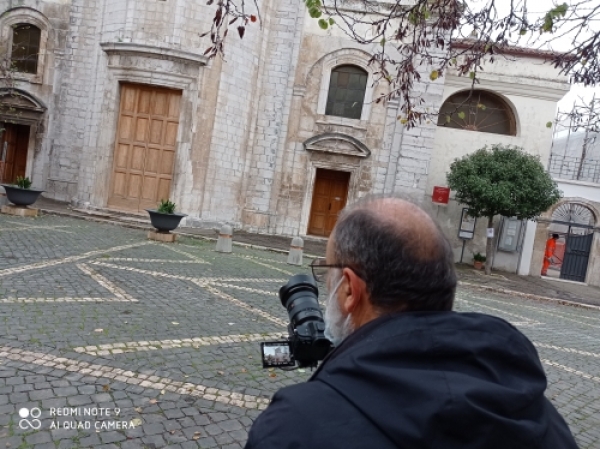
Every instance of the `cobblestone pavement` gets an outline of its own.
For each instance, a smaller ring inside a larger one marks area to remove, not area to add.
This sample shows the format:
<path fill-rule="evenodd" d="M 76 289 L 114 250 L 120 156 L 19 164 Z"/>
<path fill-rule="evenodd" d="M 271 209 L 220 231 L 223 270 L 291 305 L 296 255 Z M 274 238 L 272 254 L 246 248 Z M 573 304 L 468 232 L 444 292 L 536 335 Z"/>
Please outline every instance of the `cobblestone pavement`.
<path fill-rule="evenodd" d="M 213 252 L 214 243 L 184 238 L 172 245 L 149 243 L 143 231 L 49 215 L 34 220 L 0 216 L 0 448 L 163 448 L 238 448 L 244 445 L 250 425 L 278 388 L 306 380 L 310 371 L 283 372 L 263 370 L 260 365 L 259 341 L 279 338 L 285 331 L 287 316 L 275 293 L 292 273 L 309 271 L 307 267 L 289 267 L 283 254 L 234 247 L 234 255 Z M 600 312 L 462 289 L 458 294 L 457 310 L 490 313 L 511 321 L 535 342 L 548 375 L 548 396 L 565 417 L 582 448 L 600 448 Z"/>

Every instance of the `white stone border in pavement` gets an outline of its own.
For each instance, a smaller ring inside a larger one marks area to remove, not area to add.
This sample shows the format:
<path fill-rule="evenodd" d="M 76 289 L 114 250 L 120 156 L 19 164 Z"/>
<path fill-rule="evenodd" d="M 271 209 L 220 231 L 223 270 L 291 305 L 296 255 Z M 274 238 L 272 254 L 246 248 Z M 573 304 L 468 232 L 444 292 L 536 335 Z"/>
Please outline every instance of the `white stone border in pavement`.
<path fill-rule="evenodd" d="M 88 265 L 84 264 L 77 264 L 77 266 L 81 271 L 89 276 L 99 284 L 114 295 L 115 297 L 124 301 L 129 301 L 136 302 L 138 301 L 122 289 L 113 283 L 103 276 L 91 269 Z"/>
<path fill-rule="evenodd" d="M 583 316 L 577 317 L 578 319 L 573 318 L 571 315 L 567 316 L 563 313 L 554 313 L 558 311 L 552 312 L 544 309 L 526 305 L 519 302 L 518 307 L 534 310 L 536 313 L 540 313 L 552 316 L 556 318 L 567 320 L 575 323 L 587 326 L 596 327 L 600 324 L 600 318 Z M 479 297 L 477 298 L 483 301 L 498 303 L 501 304 L 505 304 L 504 302 L 490 298 Z M 589 320 L 598 321 L 598 324 L 594 324 L 580 320 L 585 319 Z"/>
<path fill-rule="evenodd" d="M 208 264 L 210 263 L 203 260 L 182 260 L 160 259 L 132 258 L 114 258 L 103 258 L 102 260 L 106 262 L 125 262 L 148 263 L 158 263 L 181 264 Z"/>
<path fill-rule="evenodd" d="M 83 254 L 42 262 L 38 262 L 33 264 L 24 265 L 8 269 L 0 270 L 0 277 L 33 270 L 45 268 L 61 264 L 74 262 L 98 255 L 132 248 L 152 244 L 149 242 L 140 242 L 138 243 L 118 246 L 100 250 L 89 251 Z"/>
<path fill-rule="evenodd" d="M 559 364 L 550 360 L 546 359 L 540 359 L 543 363 L 549 366 L 560 369 L 564 371 L 569 372 L 583 378 L 590 380 L 594 382 L 600 383 L 600 377 L 589 374 L 575 369 L 565 365 Z"/>
<path fill-rule="evenodd" d="M 103 266 L 105 267 L 144 274 L 156 277 L 164 277 L 172 279 L 183 280 L 191 282 L 221 298 L 233 303 L 238 306 L 262 317 L 270 321 L 283 326 L 287 326 L 286 322 L 267 313 L 257 308 L 251 306 L 219 290 L 211 285 L 210 278 L 205 279 L 198 277 L 181 276 L 154 271 L 122 266 L 97 261 L 92 263 L 92 265 Z"/>
<path fill-rule="evenodd" d="M 13 298 L 9 297 L 0 299 L 0 303 L 5 303 L 9 304 L 14 303 L 68 303 L 79 302 L 86 303 L 95 302 L 93 303 L 102 302 L 138 302 L 138 299 L 107 298 L 85 297 L 78 298 L 70 297 L 44 298 Z"/>
<path fill-rule="evenodd" d="M 94 346 L 76 347 L 71 349 L 75 352 L 98 356 L 113 354 L 118 354 L 132 352 L 159 350 L 175 348 L 183 348 L 187 347 L 196 349 L 202 346 L 208 346 L 220 344 L 233 343 L 251 342 L 269 339 L 278 339 L 285 338 L 288 336 L 280 332 L 278 333 L 239 335 L 232 335 L 188 338 L 180 339 L 172 339 L 157 341 L 135 341 L 122 343 L 104 344 Z"/>
<path fill-rule="evenodd" d="M 537 347 L 556 350 L 557 351 L 570 353 L 597 358 L 600 358 L 600 353 L 595 353 L 584 351 L 579 350 L 572 348 L 561 347 L 542 343 L 532 342 Z"/>
<path fill-rule="evenodd" d="M 514 290 L 475 284 L 463 281 L 459 281 L 458 286 L 464 286 L 476 289 L 491 291 L 497 293 L 522 297 L 534 300 L 551 302 L 557 304 L 570 306 L 600 311 L 600 306 L 586 304 L 572 301 L 554 298 L 538 295 L 526 293 Z"/>
<path fill-rule="evenodd" d="M 198 384 L 175 381 L 167 377 L 149 376 L 108 366 L 98 365 L 43 353 L 35 352 L 0 345 L 0 358 L 59 369 L 90 376 L 109 379 L 125 383 L 158 390 L 164 390 L 181 394 L 195 396 L 204 399 L 243 408 L 263 410 L 269 404 L 270 399 L 213 388 Z"/>

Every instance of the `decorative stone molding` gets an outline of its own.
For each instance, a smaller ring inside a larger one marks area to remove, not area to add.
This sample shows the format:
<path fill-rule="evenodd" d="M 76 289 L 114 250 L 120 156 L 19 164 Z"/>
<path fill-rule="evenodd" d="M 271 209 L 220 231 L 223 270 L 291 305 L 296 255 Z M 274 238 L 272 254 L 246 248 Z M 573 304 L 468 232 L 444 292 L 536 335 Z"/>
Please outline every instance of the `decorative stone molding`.
<path fill-rule="evenodd" d="M 36 74 L 30 73 L 14 72 L 14 79 L 24 80 L 34 84 L 39 84 L 43 83 L 43 77 L 46 64 L 46 58 L 48 51 L 48 44 L 49 32 L 51 28 L 48 18 L 40 12 L 32 8 L 26 7 L 17 7 L 5 12 L 0 19 L 0 42 L 6 43 L 10 58 L 11 57 L 13 41 L 13 28 L 19 24 L 23 23 L 32 25 L 40 29 L 40 41 L 37 68 Z"/>
<path fill-rule="evenodd" d="M 202 55 L 178 49 L 163 47 L 159 47 L 145 44 L 128 42 L 105 42 L 100 44 L 101 48 L 109 55 L 115 54 L 140 56 L 158 59 L 166 59 L 182 63 L 190 63 L 202 66 L 208 64 L 208 58 Z"/>
<path fill-rule="evenodd" d="M 371 57 L 369 53 L 361 50 L 350 48 L 343 48 L 330 53 L 324 56 L 316 62 L 308 72 L 305 83 L 308 87 L 310 77 L 320 75 L 321 80 L 319 88 L 317 107 L 317 114 L 325 115 L 331 72 L 335 67 L 342 65 L 354 65 L 366 71 L 368 75 L 363 106 L 360 120 L 368 120 L 370 115 L 374 90 L 373 73 L 372 67 L 368 63 Z M 320 65 L 322 71 L 319 73 L 314 70 Z M 359 121 L 355 119 L 346 119 L 357 122 Z"/>
<path fill-rule="evenodd" d="M 18 89 L 0 89 L 0 103 L 2 107 L 0 110 L 0 119 L 8 120 L 13 122 L 27 124 L 36 123 L 41 119 L 42 115 L 47 109 L 43 102 L 24 90 Z"/>
<path fill-rule="evenodd" d="M 362 142 L 351 136 L 339 133 L 326 133 L 307 139 L 303 144 L 305 149 L 309 151 L 316 151 L 366 158 L 370 156 L 371 152 Z"/>

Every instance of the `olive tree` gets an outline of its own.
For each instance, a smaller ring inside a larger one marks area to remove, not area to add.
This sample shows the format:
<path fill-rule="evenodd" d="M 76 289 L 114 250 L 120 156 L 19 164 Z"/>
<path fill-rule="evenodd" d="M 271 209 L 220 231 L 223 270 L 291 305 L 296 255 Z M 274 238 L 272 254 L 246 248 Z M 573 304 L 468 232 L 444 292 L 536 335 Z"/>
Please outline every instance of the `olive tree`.
<path fill-rule="evenodd" d="M 494 228 L 494 216 L 516 217 L 520 219 L 532 219 L 549 208 L 560 199 L 561 194 L 556 184 L 545 170 L 538 157 L 528 154 L 521 148 L 514 146 L 493 145 L 478 150 L 453 162 L 447 175 L 448 186 L 456 192 L 456 200 L 468 207 L 470 216 L 487 218 L 487 228 Z M 491 262 L 494 239 L 488 236 L 486 248 L 486 259 Z M 485 272 L 490 275 L 492 264 L 487 262 Z"/>

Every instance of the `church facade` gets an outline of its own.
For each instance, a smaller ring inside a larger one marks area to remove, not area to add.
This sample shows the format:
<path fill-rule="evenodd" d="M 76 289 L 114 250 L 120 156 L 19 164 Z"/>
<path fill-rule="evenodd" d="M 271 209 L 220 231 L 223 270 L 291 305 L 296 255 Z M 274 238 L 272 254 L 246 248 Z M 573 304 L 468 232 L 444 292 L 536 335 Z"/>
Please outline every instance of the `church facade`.
<path fill-rule="evenodd" d="M 445 173 L 451 161 L 490 142 L 518 144 L 547 162 L 553 133 L 544 124 L 553 119 L 557 102 L 568 89 L 568 82 L 543 62 L 544 54 L 518 50 L 484 69 L 474 98 L 485 107 L 476 118 L 440 123 L 429 121 L 409 130 L 400 122 L 400 102 L 376 103 L 376 99 L 387 92 L 387 83 L 374 84 L 373 68 L 368 64 L 373 48 L 356 44 L 336 27 L 324 31 L 308 16 L 304 2 L 285 0 L 260 0 L 262 27 L 251 26 L 242 40 L 230 35 L 225 57 L 209 60 L 202 54 L 210 43 L 199 35 L 209 29 L 215 10 L 201 2 L 189 0 L 0 0 L 0 34 L 6 55 L 16 68 L 14 96 L 0 89 L 0 121 L 7 150 L 2 178 L 9 183 L 18 175 L 27 176 L 49 197 L 82 208 L 142 215 L 164 198 L 175 202 L 179 211 L 188 214 L 183 226 L 212 227 L 225 223 L 250 231 L 270 234 L 328 237 L 343 206 L 369 193 L 401 194 L 419 202 L 436 217 L 453 242 L 457 256 L 465 255 L 463 241 L 457 237 L 462 208 L 450 199 L 447 207 L 431 203 L 432 188 L 445 185 Z M 432 82 L 426 75 L 414 87 L 430 108 L 443 110 L 458 104 L 470 87 L 470 80 L 449 74 Z M 528 271 L 521 253 L 501 255 L 496 263 L 500 268 Z M 477 251 L 486 232 L 480 228 L 466 244 L 466 257 Z"/>

